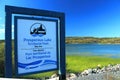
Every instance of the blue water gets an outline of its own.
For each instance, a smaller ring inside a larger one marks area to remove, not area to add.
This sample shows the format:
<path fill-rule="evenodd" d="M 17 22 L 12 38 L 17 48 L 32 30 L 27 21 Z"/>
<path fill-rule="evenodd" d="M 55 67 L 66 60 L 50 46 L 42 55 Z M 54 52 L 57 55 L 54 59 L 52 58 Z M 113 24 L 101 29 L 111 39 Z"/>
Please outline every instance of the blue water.
<path fill-rule="evenodd" d="M 66 54 L 68 55 L 72 55 L 70 54 L 74 55 L 72 54 L 77 55 L 91 55 L 94 56 L 92 55 L 99 56 L 104 56 L 113 57 L 118 58 L 116 57 L 120 58 L 120 44 L 66 44 Z"/>

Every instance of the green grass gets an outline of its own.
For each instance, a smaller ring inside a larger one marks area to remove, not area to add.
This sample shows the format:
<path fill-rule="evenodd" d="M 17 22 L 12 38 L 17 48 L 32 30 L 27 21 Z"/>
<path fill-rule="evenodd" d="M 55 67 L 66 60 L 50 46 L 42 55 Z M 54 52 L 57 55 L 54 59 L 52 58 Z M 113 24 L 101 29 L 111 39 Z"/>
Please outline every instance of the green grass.
<path fill-rule="evenodd" d="M 75 73 L 73 72 L 77 73 L 89 68 L 96 68 L 99 63 L 102 67 L 104 66 L 108 66 L 106 65 L 111 64 L 115 65 L 116 64 L 120 64 L 120 59 L 118 58 L 114 58 L 99 56 L 101 57 L 97 56 L 86 56 L 74 55 L 70 55 L 66 57 L 66 64 L 67 72 L 71 72 Z M 47 73 L 36 74 L 28 76 L 24 76 L 24 78 L 39 78 L 43 77 L 50 76 L 56 72 L 49 72 Z"/>
<path fill-rule="evenodd" d="M 77 72 L 75 73 L 80 72 L 86 69 L 91 68 L 96 68 L 99 63 L 103 68 L 103 66 L 107 66 L 109 64 L 114 64 L 112 65 L 116 64 L 120 64 L 120 59 L 118 58 L 114 58 L 99 56 L 101 57 L 97 56 L 85 56 L 81 55 L 83 56 L 77 55 L 68 55 L 66 58 L 66 66 L 67 72 L 74 72 L 72 73 Z M 30 75 L 22 76 L 18 78 L 27 78 L 30 79 L 28 78 L 37 79 L 47 77 L 49 77 L 53 74 L 57 72 L 58 71 L 53 71 L 51 72 L 41 73 Z M 2 74 L 0 73 L 1 78 L 2 76 Z M 0 61 L 2 61 L 1 58 Z M 3 71 L 2 67 L 1 68 Z"/>
<path fill-rule="evenodd" d="M 67 71 L 70 72 L 80 72 L 86 69 L 91 68 L 96 68 L 99 63 L 103 68 L 103 66 L 107 66 L 109 64 L 114 64 L 112 65 L 119 64 L 120 63 L 120 59 L 118 58 L 103 57 L 95 56 L 82 56 L 76 55 L 78 56 L 73 55 L 69 55 L 69 57 L 68 55 L 66 59 L 67 67 Z"/>
<path fill-rule="evenodd" d="M 99 63 L 103 68 L 103 66 L 107 66 L 109 64 L 114 64 L 112 65 L 116 64 L 120 64 L 120 59 L 118 58 L 114 58 L 99 56 L 101 57 L 97 56 L 85 56 L 81 55 L 83 56 L 77 55 L 68 55 L 66 58 L 66 64 L 67 72 L 74 72 L 72 73 L 77 72 L 75 73 L 80 72 L 86 69 L 91 68 L 96 68 Z M 51 72 L 41 73 L 37 74 L 29 75 L 18 77 L 21 78 L 27 78 L 30 79 L 28 78 L 37 79 L 47 77 L 49 77 L 53 74 L 57 72 L 58 71 L 53 71 Z"/>
<path fill-rule="evenodd" d="M 48 72 L 35 74 L 28 75 L 19 77 L 19 78 L 30 79 L 40 79 L 38 78 L 44 79 L 45 77 L 49 77 L 57 72 L 53 71 L 50 71 L 52 72 Z"/>

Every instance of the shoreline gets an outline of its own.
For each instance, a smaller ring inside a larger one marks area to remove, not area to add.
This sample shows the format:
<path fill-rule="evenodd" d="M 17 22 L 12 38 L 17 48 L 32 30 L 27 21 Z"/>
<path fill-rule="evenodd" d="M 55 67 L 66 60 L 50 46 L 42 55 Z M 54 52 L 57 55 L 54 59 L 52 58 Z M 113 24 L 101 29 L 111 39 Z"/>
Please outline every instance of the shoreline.
<path fill-rule="evenodd" d="M 103 45 L 107 44 L 110 45 L 108 44 L 112 45 L 116 44 L 120 45 L 120 43 L 65 43 L 68 44 L 98 44 Z"/>
<path fill-rule="evenodd" d="M 103 38 L 95 37 L 66 37 L 66 44 L 67 44 L 71 43 L 69 44 L 74 43 L 78 44 L 77 43 L 79 44 L 82 43 L 85 44 L 83 43 L 88 44 L 86 43 L 90 44 L 88 43 L 93 44 L 120 44 L 120 37 L 101 37 Z"/>

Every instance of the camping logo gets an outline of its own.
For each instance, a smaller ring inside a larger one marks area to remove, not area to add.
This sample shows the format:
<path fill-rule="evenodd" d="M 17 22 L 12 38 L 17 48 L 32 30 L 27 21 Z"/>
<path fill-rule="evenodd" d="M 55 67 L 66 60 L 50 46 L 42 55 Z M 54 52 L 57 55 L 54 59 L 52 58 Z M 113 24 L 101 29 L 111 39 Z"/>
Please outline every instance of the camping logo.
<path fill-rule="evenodd" d="M 40 37 L 44 35 L 46 35 L 46 29 L 44 25 L 40 23 L 36 23 L 32 24 L 32 26 L 30 28 L 30 34 L 35 37 L 37 36 L 41 36 Z"/>

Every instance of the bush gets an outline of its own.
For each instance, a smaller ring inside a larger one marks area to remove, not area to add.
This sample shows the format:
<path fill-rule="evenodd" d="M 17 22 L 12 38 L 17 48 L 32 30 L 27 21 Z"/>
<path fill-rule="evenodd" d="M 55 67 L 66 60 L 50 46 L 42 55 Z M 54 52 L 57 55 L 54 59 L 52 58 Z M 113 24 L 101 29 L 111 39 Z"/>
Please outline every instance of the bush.
<path fill-rule="evenodd" d="M 3 77 L 4 75 L 4 61 L 1 60 L 0 63 L 0 77 Z"/>
<path fill-rule="evenodd" d="M 3 77 L 4 73 L 4 52 L 5 54 L 4 45 L 5 45 L 3 40 L 2 42 L 1 40 L 0 45 L 0 77 Z"/>

